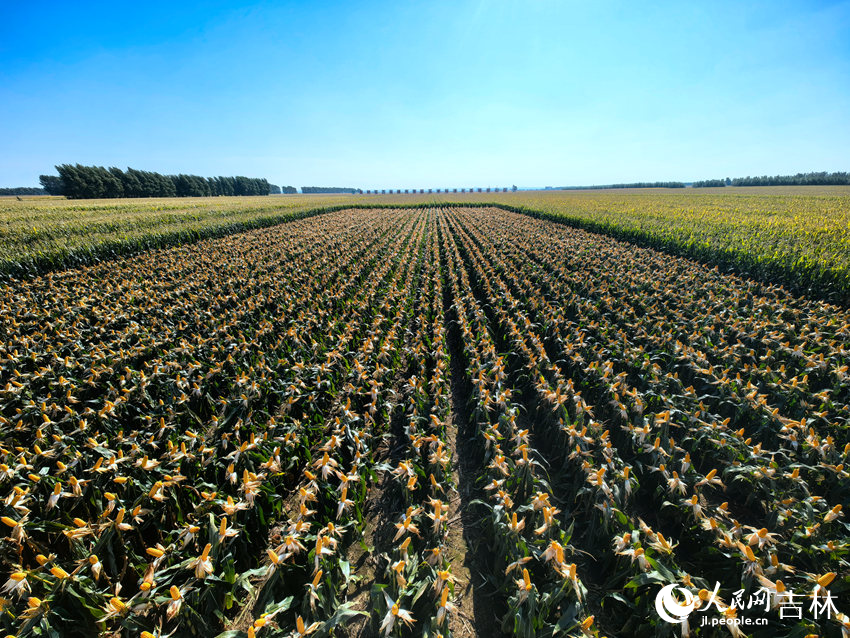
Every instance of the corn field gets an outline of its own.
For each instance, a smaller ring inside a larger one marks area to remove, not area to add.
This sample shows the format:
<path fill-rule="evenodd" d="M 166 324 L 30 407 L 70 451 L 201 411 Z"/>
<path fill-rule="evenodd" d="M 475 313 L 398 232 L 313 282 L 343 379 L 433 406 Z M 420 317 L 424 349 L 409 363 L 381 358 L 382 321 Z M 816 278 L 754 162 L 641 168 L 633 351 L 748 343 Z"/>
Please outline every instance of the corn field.
<path fill-rule="evenodd" d="M 0 278 L 28 276 L 56 269 L 88 265 L 103 259 L 254 229 L 344 207 L 375 207 L 448 205 L 497 207 L 559 222 L 693 259 L 763 281 L 782 285 L 795 293 L 849 307 L 850 303 L 850 186 L 810 186 L 806 187 L 758 187 L 710 189 L 623 189 L 586 191 L 539 191 L 344 195 L 312 194 L 275 197 L 230 197 L 84 200 L 0 198 Z"/>
<path fill-rule="evenodd" d="M 0 283 L 0 626 L 7 636 L 242 637 L 357 636 L 609 636 L 850 636 L 850 473 L 850 314 L 847 310 L 670 254 L 501 208 L 438 206 L 337 210 L 264 228 Z M 658 591 L 670 584 L 693 606 L 688 618 L 668 623 L 657 612 Z M 760 607 L 734 605 L 740 593 L 767 592 Z M 836 610 L 809 609 L 828 592 Z M 783 614 L 795 601 L 805 601 L 800 618 Z M 745 626 L 733 622 L 745 616 L 768 624 Z"/>

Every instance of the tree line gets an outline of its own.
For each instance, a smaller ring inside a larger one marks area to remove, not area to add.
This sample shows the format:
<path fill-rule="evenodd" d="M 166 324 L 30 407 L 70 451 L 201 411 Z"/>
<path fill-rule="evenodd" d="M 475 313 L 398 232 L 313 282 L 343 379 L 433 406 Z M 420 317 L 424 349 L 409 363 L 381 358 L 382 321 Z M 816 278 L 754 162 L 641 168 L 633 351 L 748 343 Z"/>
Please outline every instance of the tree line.
<path fill-rule="evenodd" d="M 647 182 L 625 183 L 605 185 L 579 186 L 560 187 L 558 190 L 580 190 L 623 189 L 646 188 L 685 188 L 684 182 L 666 181 L 661 182 Z"/>
<path fill-rule="evenodd" d="M 354 194 L 357 190 L 353 188 L 337 187 L 326 187 L 304 186 L 301 189 L 303 194 L 312 193 L 341 193 Z"/>
<path fill-rule="evenodd" d="M 0 196 L 9 196 L 32 195 L 46 195 L 48 194 L 46 190 L 42 188 L 32 187 L 14 187 L 10 188 L 0 188 Z"/>
<path fill-rule="evenodd" d="M 734 186 L 780 186 L 789 185 L 794 186 L 817 185 L 850 185 L 850 172 L 810 172 L 808 173 L 798 173 L 794 175 L 756 176 L 749 176 L 730 179 L 704 180 L 693 183 L 693 187 Z"/>
<path fill-rule="evenodd" d="M 732 185 L 732 181 L 729 177 L 725 179 L 712 179 L 696 181 L 692 183 L 692 187 L 696 188 L 709 187 L 724 187 L 728 185 Z"/>
<path fill-rule="evenodd" d="M 84 166 L 79 164 L 64 164 L 55 166 L 59 176 L 42 175 L 38 178 L 45 191 L 52 195 L 63 195 L 72 199 L 159 197 L 194 197 L 217 196 L 269 195 L 273 192 L 271 184 L 264 178 L 250 178 L 241 176 L 229 177 L 220 176 L 207 178 L 195 175 L 164 175 L 160 173 L 129 168 L 125 171 L 115 167 Z M 274 186 L 278 193 L 281 188 Z"/>

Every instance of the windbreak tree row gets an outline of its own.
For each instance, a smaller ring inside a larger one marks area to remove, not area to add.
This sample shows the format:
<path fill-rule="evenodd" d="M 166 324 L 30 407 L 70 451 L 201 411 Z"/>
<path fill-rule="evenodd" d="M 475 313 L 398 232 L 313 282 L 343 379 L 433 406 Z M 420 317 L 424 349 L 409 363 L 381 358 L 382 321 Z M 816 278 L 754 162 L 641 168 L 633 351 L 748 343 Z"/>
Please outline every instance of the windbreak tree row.
<path fill-rule="evenodd" d="M 187 174 L 169 175 L 129 168 L 125 171 L 115 167 L 84 166 L 79 164 L 64 164 L 55 166 L 59 176 L 42 175 L 39 182 L 50 195 L 63 195 L 71 199 L 166 197 L 242 196 L 253 195 L 267 195 L 281 192 L 279 187 L 270 184 L 265 178 L 231 177 L 214 177 L 208 178 Z"/>
<path fill-rule="evenodd" d="M 692 183 L 693 187 L 754 186 L 810 186 L 833 185 L 850 185 L 850 172 L 810 172 L 808 173 L 798 173 L 794 175 L 752 176 L 733 178 L 700 180 Z"/>

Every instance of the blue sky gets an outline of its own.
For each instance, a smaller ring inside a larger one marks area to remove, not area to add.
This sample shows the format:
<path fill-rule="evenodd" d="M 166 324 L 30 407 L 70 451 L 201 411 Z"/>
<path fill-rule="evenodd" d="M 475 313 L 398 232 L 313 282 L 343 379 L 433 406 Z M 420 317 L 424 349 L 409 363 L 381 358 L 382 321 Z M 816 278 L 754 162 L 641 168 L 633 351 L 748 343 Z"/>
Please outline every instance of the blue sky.
<path fill-rule="evenodd" d="M 850 2 L 557 2 L 553 1 L 305 2 L 152 2 L 2 2 L 0 21 L 0 186 L 37 185 L 38 175 L 66 162 L 212 175 L 248 174 L 282 185 L 325 185 L 381 188 L 572 185 L 647 180 L 679 180 L 850 168 Z"/>

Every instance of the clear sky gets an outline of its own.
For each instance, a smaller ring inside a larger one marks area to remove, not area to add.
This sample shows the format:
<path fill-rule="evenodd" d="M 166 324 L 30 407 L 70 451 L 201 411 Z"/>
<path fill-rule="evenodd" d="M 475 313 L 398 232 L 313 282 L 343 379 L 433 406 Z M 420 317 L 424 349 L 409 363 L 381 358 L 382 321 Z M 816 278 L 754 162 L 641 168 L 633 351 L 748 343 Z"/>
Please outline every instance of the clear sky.
<path fill-rule="evenodd" d="M 850 170 L 850 2 L 765 1 L 761 2 L 589 2 L 466 0 L 405 2 L 239 2 L 235 1 L 49 2 L 1 0 L 0 5 L 0 186 L 33 186 L 58 163 L 81 163 L 179 173 L 264 177 L 279 185 L 351 186 L 369 188 L 578 185 L 651 180 L 682 180 L 819 170 Z"/>

